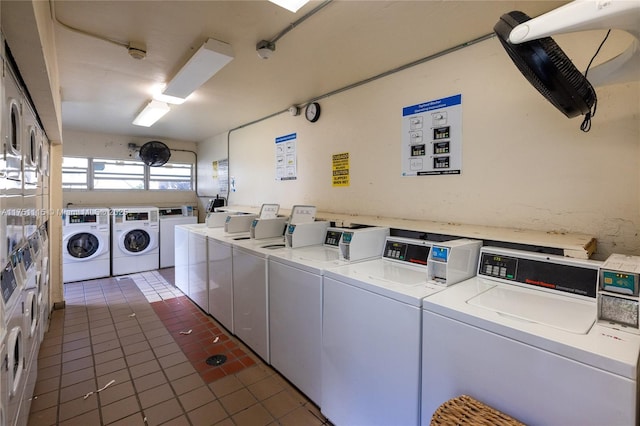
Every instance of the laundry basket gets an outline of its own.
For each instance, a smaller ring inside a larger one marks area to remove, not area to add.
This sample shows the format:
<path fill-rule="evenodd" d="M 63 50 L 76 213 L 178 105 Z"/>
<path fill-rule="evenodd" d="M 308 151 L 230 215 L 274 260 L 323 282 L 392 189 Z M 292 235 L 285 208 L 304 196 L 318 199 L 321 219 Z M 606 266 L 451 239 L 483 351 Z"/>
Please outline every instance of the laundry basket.
<path fill-rule="evenodd" d="M 524 424 L 499 411 L 488 406 L 467 395 L 461 395 L 445 402 L 438 407 L 434 413 L 431 420 L 431 426 L 449 426 L 453 425 L 484 426 L 524 426 Z"/>

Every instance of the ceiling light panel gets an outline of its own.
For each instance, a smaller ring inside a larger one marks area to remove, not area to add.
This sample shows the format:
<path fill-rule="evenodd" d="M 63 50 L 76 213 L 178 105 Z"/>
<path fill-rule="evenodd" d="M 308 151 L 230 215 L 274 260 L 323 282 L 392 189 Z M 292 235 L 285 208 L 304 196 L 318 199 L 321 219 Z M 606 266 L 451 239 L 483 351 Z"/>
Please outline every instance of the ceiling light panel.
<path fill-rule="evenodd" d="M 303 6 L 307 3 L 308 3 L 309 0 L 268 0 L 271 2 L 292 12 L 295 13 Z"/>
<path fill-rule="evenodd" d="M 166 103 L 155 100 L 151 100 L 133 121 L 133 124 L 138 126 L 149 127 L 152 125 L 168 112 L 169 112 L 170 108 Z"/>
<path fill-rule="evenodd" d="M 234 56 L 232 45 L 213 39 L 208 39 L 178 72 L 167 85 L 162 93 L 169 96 L 185 99 L 194 91 L 207 81 L 216 73 L 232 60 Z"/>

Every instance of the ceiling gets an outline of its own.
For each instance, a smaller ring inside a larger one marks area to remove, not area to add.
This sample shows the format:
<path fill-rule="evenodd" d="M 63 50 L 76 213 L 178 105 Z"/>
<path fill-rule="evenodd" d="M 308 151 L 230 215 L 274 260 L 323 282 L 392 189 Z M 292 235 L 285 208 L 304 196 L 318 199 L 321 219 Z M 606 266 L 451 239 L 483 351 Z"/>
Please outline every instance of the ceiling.
<path fill-rule="evenodd" d="M 566 3 L 562 1 L 378 1 L 335 0 L 278 40 L 274 54 L 267 60 L 258 57 L 255 48 L 257 41 L 271 39 L 304 15 L 320 5 L 321 1 L 313 1 L 294 14 L 267 1 L 71 1 L 55 0 L 54 5 L 57 19 L 66 25 L 124 42 L 141 42 L 146 45 L 147 57 L 142 60 L 131 59 L 126 48 L 70 30 L 61 25 L 55 25 L 55 32 L 62 100 L 62 129 L 198 142 L 236 127 L 278 112 L 356 82 L 490 33 L 501 14 L 514 10 L 521 10 L 533 17 Z M 153 90 L 169 80 L 207 38 L 217 39 L 233 45 L 235 58 L 217 74 L 197 90 L 184 104 L 173 106 L 170 112 L 149 128 L 134 126 L 131 121 L 151 98 Z"/>

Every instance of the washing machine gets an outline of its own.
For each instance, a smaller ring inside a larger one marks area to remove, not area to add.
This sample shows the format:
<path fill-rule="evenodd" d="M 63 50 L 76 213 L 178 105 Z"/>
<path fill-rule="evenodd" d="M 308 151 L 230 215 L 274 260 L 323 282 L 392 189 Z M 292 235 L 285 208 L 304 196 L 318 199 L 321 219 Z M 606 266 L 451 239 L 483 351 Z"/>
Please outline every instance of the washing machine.
<path fill-rule="evenodd" d="M 22 171 L 22 152 L 24 133 L 23 113 L 24 102 L 23 97 L 10 66 L 5 66 L 2 80 L 4 88 L 3 119 L 2 132 L 3 138 L 2 163 L 4 178 L 4 208 L 6 212 L 3 223 L 6 219 L 5 234 L 6 243 L 3 245 L 0 259 L 8 261 L 10 254 L 24 242 L 23 220 Z"/>
<path fill-rule="evenodd" d="M 234 333 L 233 322 L 233 286 L 232 255 L 233 251 L 231 242 L 223 227 L 216 228 L 208 228 L 206 232 L 207 237 L 208 287 L 208 298 L 209 314 L 212 316 L 233 334 Z"/>
<path fill-rule="evenodd" d="M 186 225 L 188 224 L 176 225 L 174 228 L 174 243 L 175 247 L 174 252 L 174 263 L 175 283 L 176 287 L 182 291 L 187 296 L 189 292 L 189 235 L 190 229 L 202 229 L 207 226 L 204 224 L 196 224 Z"/>
<path fill-rule="evenodd" d="M 181 206 L 170 208 L 159 208 L 159 235 L 160 239 L 159 246 L 160 259 L 159 268 L 175 267 L 175 226 L 183 224 L 196 224 L 198 220 L 193 214 L 193 210 L 191 206 Z"/>
<path fill-rule="evenodd" d="M 205 312 L 209 313 L 208 294 L 208 262 L 207 239 L 206 232 L 207 228 L 205 224 L 199 224 L 205 226 L 196 226 L 190 225 L 187 238 L 188 252 L 188 261 L 187 265 L 188 277 L 188 281 L 187 296 Z"/>
<path fill-rule="evenodd" d="M 37 162 L 38 143 L 41 137 L 41 131 L 38 124 L 35 112 L 31 108 L 29 102 L 24 102 L 23 115 L 23 131 L 22 167 L 23 185 L 22 191 L 23 199 L 23 214 L 22 214 L 24 238 L 28 239 L 33 233 L 37 231 L 38 201 L 38 189 L 39 185 L 38 181 Z"/>
<path fill-rule="evenodd" d="M 325 231 L 324 237 L 320 244 L 274 251 L 268 260 L 270 355 L 271 364 L 275 368 L 317 405 L 321 405 L 321 387 L 322 379 L 321 368 L 322 314 L 322 279 L 326 269 L 348 263 L 339 259 L 339 250 L 338 246 L 342 233 L 345 229 L 328 227 Z M 302 229 L 298 225 L 293 231 Z"/>
<path fill-rule="evenodd" d="M 423 298 L 447 288 L 426 278 L 432 243 L 424 240 L 388 236 L 379 247 L 380 254 L 377 259 L 340 266 L 326 271 L 323 280 L 322 339 L 321 361 L 322 373 L 321 411 L 333 424 L 356 425 L 419 425 L 420 396 L 421 308 Z M 475 273 L 475 268 L 470 268 L 469 276 Z M 472 243 L 479 248 L 480 241 Z"/>
<path fill-rule="evenodd" d="M 110 276 L 110 260 L 111 256 L 109 247 L 110 241 L 109 208 L 83 208 L 81 209 L 64 209 L 63 214 L 63 235 L 62 246 L 63 268 L 63 283 L 106 277 Z"/>
<path fill-rule="evenodd" d="M 19 251 L 25 273 L 25 277 L 23 289 L 23 301 L 24 305 L 22 306 L 24 338 L 24 353 L 27 358 L 26 362 L 29 363 L 35 352 L 36 359 L 40 341 L 38 331 L 40 310 L 38 304 L 39 281 L 40 273 L 38 266 L 38 260 L 39 253 L 34 252 L 31 242 L 36 240 L 32 237 L 29 242 L 22 247 Z"/>
<path fill-rule="evenodd" d="M 159 269 L 159 215 L 158 208 L 143 206 L 141 207 L 113 207 L 111 211 L 113 223 L 112 228 L 112 275 L 120 275 Z"/>
<path fill-rule="evenodd" d="M 24 320 L 22 307 L 23 303 L 23 289 L 21 275 L 17 270 L 21 267 L 17 252 L 11 255 L 11 260 L 3 269 L 0 274 L 0 283 L 2 287 L 2 298 L 6 328 L 5 344 L 6 356 L 3 360 L 3 368 L 5 376 L 2 380 L 6 383 L 5 410 L 6 424 L 12 425 L 16 423 L 19 414 L 21 398 L 24 390 L 25 378 L 25 363 L 26 355 L 24 349 Z"/>
<path fill-rule="evenodd" d="M 232 244 L 232 270 L 233 292 L 233 327 L 234 333 L 266 362 L 270 363 L 269 350 L 268 301 L 268 258 L 272 253 L 271 249 L 263 247 L 264 245 L 281 244 L 284 250 L 284 238 L 282 236 L 258 240 L 254 239 L 235 240 Z"/>
<path fill-rule="evenodd" d="M 31 238 L 29 242 L 23 249 L 22 259 L 26 273 L 26 280 L 24 284 L 22 313 L 23 315 L 24 367 L 23 378 L 24 384 L 20 395 L 17 425 L 26 425 L 28 422 L 28 417 L 34 393 L 37 378 L 38 360 L 38 354 L 41 340 L 39 331 L 40 323 L 40 316 L 41 312 L 38 303 L 39 284 L 40 272 L 37 266 L 39 253 L 34 253 L 32 244 L 36 238 Z"/>
<path fill-rule="evenodd" d="M 212 316 L 233 334 L 235 332 L 233 322 L 233 278 L 232 257 L 233 253 L 232 242 L 237 239 L 250 239 L 249 230 L 250 224 L 257 215 L 234 212 L 209 212 L 206 220 L 207 228 L 205 232 L 207 237 L 207 251 L 208 301 L 208 312 Z M 234 232 L 227 232 L 230 228 Z"/>
<path fill-rule="evenodd" d="M 47 223 L 46 222 L 39 227 L 41 243 L 41 256 L 42 260 L 41 265 L 41 271 L 39 285 L 39 297 L 38 304 L 40 308 L 40 322 L 39 337 L 40 343 L 44 339 L 44 335 L 49 326 L 50 306 L 50 273 L 49 250 L 49 241 L 47 227 Z"/>
<path fill-rule="evenodd" d="M 2 365 L 0 365 L 0 425 L 7 425 L 8 390 L 7 381 L 8 372 L 3 360 L 7 359 L 7 323 L 5 322 L 4 307 L 4 301 L 0 301 L 0 360 L 2 360 Z M 0 282 L 2 282 L 3 277 L 2 276 L 3 272 L 0 272 Z"/>
<path fill-rule="evenodd" d="M 638 425 L 638 360 L 640 353 L 640 336 L 597 324 L 597 309 L 596 296 L 600 262 L 490 247 L 484 247 L 481 252 L 477 276 L 425 299 L 423 303 L 422 422 L 429 423 L 432 413 L 443 402 L 461 394 L 467 394 L 527 424 L 570 425 Z"/>

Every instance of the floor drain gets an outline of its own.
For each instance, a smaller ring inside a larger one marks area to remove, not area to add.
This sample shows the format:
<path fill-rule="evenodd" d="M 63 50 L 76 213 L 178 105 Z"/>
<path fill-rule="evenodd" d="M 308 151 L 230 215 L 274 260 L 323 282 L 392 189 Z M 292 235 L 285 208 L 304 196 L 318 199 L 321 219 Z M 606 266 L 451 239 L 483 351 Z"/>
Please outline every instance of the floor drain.
<path fill-rule="evenodd" d="M 227 361 L 227 357 L 225 355 L 219 354 L 218 355 L 214 355 L 207 358 L 206 360 L 206 364 L 213 366 L 219 366 L 223 364 Z"/>

